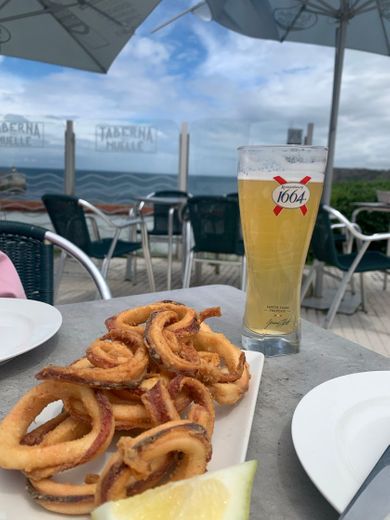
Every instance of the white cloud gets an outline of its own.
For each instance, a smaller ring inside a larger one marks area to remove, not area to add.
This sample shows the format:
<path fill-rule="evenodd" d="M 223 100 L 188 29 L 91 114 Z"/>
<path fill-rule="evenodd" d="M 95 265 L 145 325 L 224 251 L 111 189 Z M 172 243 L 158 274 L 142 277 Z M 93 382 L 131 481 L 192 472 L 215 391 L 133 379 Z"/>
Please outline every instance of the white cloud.
<path fill-rule="evenodd" d="M 9 72 L 4 61 L 0 73 L 0 100 L 2 112 L 38 116 L 43 114 L 82 121 L 126 118 L 131 119 L 171 119 L 178 124 L 182 121 L 194 122 L 207 119 L 231 119 L 248 121 L 247 125 L 225 124 L 236 130 L 235 139 L 230 135 L 222 147 L 226 152 L 226 143 L 231 143 L 232 153 L 239 139 L 249 139 L 253 142 L 268 143 L 285 142 L 288 127 L 292 125 L 305 129 L 308 122 L 315 123 L 314 139 L 316 144 L 326 144 L 332 89 L 334 49 L 310 45 L 255 40 L 224 30 L 212 23 L 206 23 L 189 15 L 153 36 L 148 29 L 138 31 L 114 63 L 107 76 L 66 69 L 60 70 L 47 68 L 48 73 L 43 76 L 26 76 L 21 73 Z M 336 162 L 337 166 L 390 167 L 390 148 L 387 143 L 390 132 L 390 61 L 387 57 L 353 51 L 346 51 L 337 139 Z M 146 26 L 153 27 L 173 14 L 186 6 L 177 1 L 157 9 Z M 200 142 L 201 128 L 207 129 L 207 122 L 192 126 L 199 132 L 194 138 L 193 143 Z M 176 39 L 179 28 L 185 31 L 186 45 Z M 214 123 L 209 128 L 215 130 Z"/>

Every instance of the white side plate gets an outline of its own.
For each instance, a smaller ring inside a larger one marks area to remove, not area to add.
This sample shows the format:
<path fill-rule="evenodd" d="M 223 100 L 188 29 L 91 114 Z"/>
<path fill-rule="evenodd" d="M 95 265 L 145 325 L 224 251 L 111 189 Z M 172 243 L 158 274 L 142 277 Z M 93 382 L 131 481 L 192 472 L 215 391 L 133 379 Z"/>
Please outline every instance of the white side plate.
<path fill-rule="evenodd" d="M 296 408 L 292 422 L 292 438 L 298 456 L 304 468 L 315 485 L 336 510 L 341 513 L 350 501 L 390 442 L 390 371 L 373 371 L 347 375 L 330 380 L 318 386 L 305 395 Z"/>
<path fill-rule="evenodd" d="M 263 354 L 246 351 L 246 357 L 250 367 L 251 377 L 249 390 L 241 401 L 233 406 L 216 407 L 216 423 L 212 440 L 213 450 L 213 456 L 208 466 L 208 470 L 214 470 L 240 463 L 245 460 L 255 407 L 257 399 L 264 361 Z M 13 520 L 19 518 L 30 520 L 64 520 L 65 516 L 47 511 L 37 504 L 29 496 L 25 486 L 25 478 L 20 471 L 9 471 L 0 469 L 0 520 Z M 76 482 L 87 473 L 98 472 L 105 460 L 99 459 L 78 468 L 64 473 L 58 476 L 58 480 Z M 38 425 L 59 412 L 61 408 L 57 402 L 44 410 L 35 423 Z M 89 516 L 76 516 L 81 520 L 88 520 Z M 115 451 L 114 445 L 107 452 Z M 74 477 L 69 479 L 70 474 Z"/>
<path fill-rule="evenodd" d="M 59 329 L 62 323 L 62 317 L 60 312 L 54 307 L 48 304 L 34 300 L 7 298 L 0 298 L 0 364 L 10 359 L 37 347 L 53 336 Z"/>

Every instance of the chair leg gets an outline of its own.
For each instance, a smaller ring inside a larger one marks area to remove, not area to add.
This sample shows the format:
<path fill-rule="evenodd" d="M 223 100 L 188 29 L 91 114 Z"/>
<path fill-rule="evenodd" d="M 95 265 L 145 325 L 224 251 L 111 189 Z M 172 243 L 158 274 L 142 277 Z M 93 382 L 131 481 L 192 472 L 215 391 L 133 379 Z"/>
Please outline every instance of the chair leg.
<path fill-rule="evenodd" d="M 118 228 L 115 232 L 114 236 L 111 242 L 110 247 L 103 261 L 101 271 L 103 278 L 107 279 L 110 262 L 114 253 L 119 237 L 121 230 Z"/>
<path fill-rule="evenodd" d="M 64 270 L 65 263 L 67 256 L 67 255 L 65 251 L 61 251 L 61 253 L 55 277 L 54 292 L 54 298 L 55 300 L 58 294 L 59 288 L 59 287 L 62 277 Z"/>
<path fill-rule="evenodd" d="M 383 290 L 387 290 L 387 276 L 390 274 L 390 270 L 385 270 L 384 273 L 384 277 Z M 387 240 L 386 252 L 386 256 L 390 257 L 390 239 Z M 389 226 L 389 230 L 390 232 L 390 228 Z"/>
<path fill-rule="evenodd" d="M 192 232 L 190 222 L 183 222 L 182 231 L 182 259 L 181 263 L 182 267 L 182 273 L 181 271 L 182 279 L 183 286 L 184 288 L 185 271 L 187 263 L 187 259 L 191 251 L 192 247 Z"/>
<path fill-rule="evenodd" d="M 134 252 L 128 256 L 127 263 L 128 261 L 131 270 L 128 273 L 126 270 L 126 278 L 127 280 L 131 280 L 133 285 L 136 285 L 137 281 L 137 254 Z"/>
<path fill-rule="evenodd" d="M 344 276 L 338 289 L 331 305 L 325 318 L 323 327 L 326 329 L 330 328 L 334 320 L 336 314 L 345 292 L 347 286 L 353 273 L 348 272 Z"/>
<path fill-rule="evenodd" d="M 175 249 L 174 255 L 176 260 L 178 261 L 182 258 L 180 256 L 181 252 L 181 248 L 179 246 L 179 237 L 176 237 L 175 241 L 174 242 L 174 251 Z"/>
<path fill-rule="evenodd" d="M 323 325 L 325 329 L 330 328 L 332 324 L 340 304 L 345 292 L 347 286 L 352 276 L 361 260 L 369 245 L 369 243 L 367 240 L 362 246 L 355 258 L 349 269 L 344 276 L 338 289 L 335 296 L 330 308 L 325 318 L 324 325 Z"/>
<path fill-rule="evenodd" d="M 200 282 L 202 274 L 202 262 L 195 262 L 195 273 L 194 280 L 197 285 Z"/>
<path fill-rule="evenodd" d="M 306 295 L 315 279 L 317 270 L 316 267 L 317 267 L 316 260 L 314 260 L 309 272 L 304 280 L 302 284 L 301 291 L 301 302 L 303 301 L 306 296 Z"/>
<path fill-rule="evenodd" d="M 246 257 L 244 254 L 241 259 L 241 270 L 240 274 L 241 286 L 241 290 L 246 291 L 247 279 L 247 266 Z"/>
<path fill-rule="evenodd" d="M 151 258 L 149 246 L 149 239 L 145 222 L 141 223 L 141 232 L 143 251 L 149 284 L 151 292 L 155 292 L 155 283 L 153 271 Z"/>
<path fill-rule="evenodd" d="M 107 256 L 106 256 L 102 262 L 101 273 L 104 279 L 108 278 L 107 277 L 108 272 L 111 258 Z"/>
<path fill-rule="evenodd" d="M 351 294 L 354 295 L 356 294 L 355 281 L 354 277 L 352 275 L 350 282 L 351 290 Z"/>
<path fill-rule="evenodd" d="M 133 278 L 134 276 L 134 266 L 135 256 L 131 254 L 130 253 L 127 257 L 126 262 L 125 276 L 125 280 L 129 280 L 134 282 Z"/>
<path fill-rule="evenodd" d="M 316 269 L 315 280 L 314 289 L 313 294 L 314 292 L 314 297 L 321 298 L 323 295 L 323 293 L 324 271 L 325 264 L 323 262 L 320 261 L 316 262 Z"/>
<path fill-rule="evenodd" d="M 364 276 L 364 272 L 360 273 L 360 282 L 361 300 L 362 310 L 363 312 L 367 312 L 365 297 L 364 277 Z"/>
<path fill-rule="evenodd" d="M 192 251 L 187 253 L 184 273 L 183 280 L 183 288 L 187 288 L 190 287 L 190 283 L 192 267 L 194 255 Z"/>
<path fill-rule="evenodd" d="M 219 275 L 220 273 L 220 264 L 216 263 L 214 267 L 214 271 L 216 275 Z M 220 256 L 217 252 L 215 255 L 216 260 L 218 260 Z"/>
<path fill-rule="evenodd" d="M 167 284 L 167 289 L 169 290 L 171 289 L 172 269 L 172 265 L 173 243 L 173 221 L 175 209 L 170 207 L 168 215 L 168 261 Z"/>

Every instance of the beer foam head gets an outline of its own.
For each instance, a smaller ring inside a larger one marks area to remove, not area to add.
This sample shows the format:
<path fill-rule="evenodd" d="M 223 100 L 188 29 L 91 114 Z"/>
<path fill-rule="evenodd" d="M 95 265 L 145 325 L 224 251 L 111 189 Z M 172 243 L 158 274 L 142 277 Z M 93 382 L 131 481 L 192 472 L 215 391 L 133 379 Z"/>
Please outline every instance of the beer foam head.
<path fill-rule="evenodd" d="M 303 176 L 310 176 L 312 182 L 323 182 L 328 150 L 324 147 L 283 145 L 285 146 L 245 146 L 239 148 L 239 156 L 238 179 L 243 180 L 270 180 L 277 176 L 285 178 L 289 181 L 295 181 L 299 182 Z"/>

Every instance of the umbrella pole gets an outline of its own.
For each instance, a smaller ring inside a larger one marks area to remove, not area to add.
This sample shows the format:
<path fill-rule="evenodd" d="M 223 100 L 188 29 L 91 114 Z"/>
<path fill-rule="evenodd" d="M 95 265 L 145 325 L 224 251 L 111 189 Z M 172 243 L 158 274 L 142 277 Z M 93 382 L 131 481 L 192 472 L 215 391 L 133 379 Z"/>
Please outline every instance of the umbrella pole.
<path fill-rule="evenodd" d="M 322 198 L 322 203 L 330 205 L 331 194 L 332 190 L 333 172 L 337 123 L 339 107 L 342 75 L 344 56 L 347 28 L 348 18 L 341 18 L 339 26 L 336 30 L 335 60 L 331 111 L 328 138 L 328 156 L 324 182 L 324 188 Z M 323 279 L 324 275 L 322 263 L 316 268 L 316 274 L 312 301 L 318 301 L 321 309 L 323 305 L 327 306 L 328 302 L 323 302 Z M 313 307 L 318 307 L 314 303 Z"/>
<path fill-rule="evenodd" d="M 65 138 L 64 177 L 64 193 L 70 195 L 75 195 L 75 135 L 73 129 L 73 121 L 67 119 L 66 124 Z"/>
<path fill-rule="evenodd" d="M 340 98 L 341 83 L 347 31 L 348 15 L 346 14 L 340 18 L 340 23 L 336 33 L 336 40 L 335 61 L 332 102 L 328 140 L 328 157 L 324 183 L 324 189 L 322 199 L 322 203 L 330 205 L 331 194 L 332 190 L 333 171 L 337 123 Z M 323 285 L 323 280 L 324 272 L 322 262 L 316 268 L 316 273 L 313 297 L 304 300 L 304 306 L 311 308 L 324 310 L 329 308 L 333 299 L 333 294 L 324 294 Z M 345 301 L 345 312 L 349 314 L 353 313 L 361 302 L 351 299 L 351 301 Z"/>
<path fill-rule="evenodd" d="M 341 83 L 344 57 L 348 22 L 348 18 L 346 17 L 341 17 L 339 26 L 336 31 L 336 43 L 333 88 L 331 112 L 328 139 L 328 157 L 324 183 L 324 188 L 322 200 L 324 204 L 330 205 L 332 186 L 336 136 L 337 123 L 340 99 Z"/>

